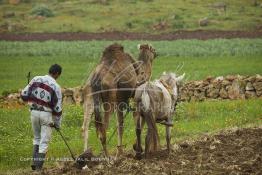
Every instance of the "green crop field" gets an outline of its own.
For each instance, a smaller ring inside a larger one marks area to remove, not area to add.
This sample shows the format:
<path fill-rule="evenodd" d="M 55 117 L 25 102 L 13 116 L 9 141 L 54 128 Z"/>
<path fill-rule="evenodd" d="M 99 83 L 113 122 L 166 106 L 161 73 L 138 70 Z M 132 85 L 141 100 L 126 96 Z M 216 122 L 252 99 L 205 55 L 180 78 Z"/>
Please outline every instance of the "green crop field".
<path fill-rule="evenodd" d="M 63 68 L 62 77 L 58 80 L 62 87 L 73 87 L 83 85 L 91 72 L 99 60 L 104 48 L 114 42 L 110 41 L 89 41 L 67 42 L 58 41 L 36 42 L 10 42 L 0 41 L 0 93 L 4 93 L 7 91 L 15 91 L 25 86 L 27 82 L 26 76 L 30 70 L 33 75 L 46 74 L 48 69 L 51 64 L 56 63 L 61 64 Z M 171 71 L 179 73 L 185 72 L 187 80 L 195 80 L 202 79 L 208 76 L 216 76 L 232 74 L 251 75 L 258 74 L 262 74 L 262 39 L 216 39 L 207 41 L 193 40 L 161 41 L 154 41 L 150 42 L 155 48 L 159 56 L 155 60 L 153 66 L 153 78 L 157 78 L 163 71 Z M 125 46 L 125 51 L 132 54 L 135 59 L 138 55 L 137 44 L 146 42 L 144 41 L 118 41 Z"/>
<path fill-rule="evenodd" d="M 205 0 L 124 0 L 88 0 L 84 1 L 80 0 L 69 1 L 65 0 L 56 0 L 52 1 L 40 0 L 22 0 L 22 2 L 16 5 L 7 4 L 7 0 L 0 0 L 0 32 L 7 32 L 19 33 L 30 32 L 45 32 L 49 33 L 56 32 L 94 32 L 117 31 L 137 32 L 158 33 L 170 32 L 178 30 L 194 30 L 198 29 L 211 30 L 254 30 L 260 27 L 262 22 L 261 13 L 262 0 L 233 0 L 227 1 Z M 199 27 L 199 20 L 206 18 L 210 21 L 207 26 Z M 14 11 L 15 15 L 7 15 Z"/>

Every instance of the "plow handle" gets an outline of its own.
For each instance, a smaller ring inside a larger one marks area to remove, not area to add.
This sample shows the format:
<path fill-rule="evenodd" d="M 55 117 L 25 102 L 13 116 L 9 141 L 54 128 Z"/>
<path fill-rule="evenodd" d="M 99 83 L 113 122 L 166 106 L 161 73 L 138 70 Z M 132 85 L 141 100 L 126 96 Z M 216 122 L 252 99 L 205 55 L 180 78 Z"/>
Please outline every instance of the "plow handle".
<path fill-rule="evenodd" d="M 62 139 L 65 143 L 71 155 L 71 156 L 75 162 L 76 159 L 74 155 L 67 142 L 60 130 L 60 129 L 55 127 L 56 130 L 60 135 Z"/>

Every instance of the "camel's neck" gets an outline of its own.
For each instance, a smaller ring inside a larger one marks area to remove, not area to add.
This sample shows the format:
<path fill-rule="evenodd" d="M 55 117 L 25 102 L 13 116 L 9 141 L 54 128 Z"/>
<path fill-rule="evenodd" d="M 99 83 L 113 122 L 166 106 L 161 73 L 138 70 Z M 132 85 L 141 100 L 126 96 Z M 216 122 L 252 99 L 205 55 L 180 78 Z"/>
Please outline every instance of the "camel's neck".
<path fill-rule="evenodd" d="M 152 64 L 151 60 L 147 54 L 143 53 L 142 52 L 139 56 L 138 60 L 143 67 L 149 67 L 151 70 Z"/>
<path fill-rule="evenodd" d="M 149 58 L 148 54 L 144 53 L 146 52 L 141 52 L 139 55 L 138 60 L 140 61 L 147 62 L 145 61 L 149 60 Z"/>
<path fill-rule="evenodd" d="M 139 71 L 139 76 L 140 81 L 149 81 L 151 77 L 152 67 L 152 62 L 150 60 L 149 56 L 145 54 L 140 54 L 139 59 L 138 57 L 139 64 L 140 62 Z"/>

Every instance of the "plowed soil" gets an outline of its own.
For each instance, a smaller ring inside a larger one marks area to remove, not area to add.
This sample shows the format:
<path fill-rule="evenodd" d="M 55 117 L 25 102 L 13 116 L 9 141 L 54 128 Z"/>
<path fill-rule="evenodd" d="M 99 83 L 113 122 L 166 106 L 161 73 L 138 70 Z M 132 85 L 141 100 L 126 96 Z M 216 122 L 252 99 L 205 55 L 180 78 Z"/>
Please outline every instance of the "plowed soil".
<path fill-rule="evenodd" d="M 262 38 L 262 30 L 246 31 L 210 31 L 198 30 L 196 31 L 179 31 L 171 33 L 159 34 L 136 33 L 118 32 L 91 33 L 32 33 L 22 34 L 4 33 L 0 33 L 0 40 L 15 41 L 35 41 L 56 40 L 72 41 L 77 40 L 166 40 L 189 39 L 198 39 L 203 40 L 219 38 L 228 38 L 226 39 L 235 38 Z"/>
<path fill-rule="evenodd" d="M 185 141 L 173 146 L 173 151 L 168 155 L 166 151 L 162 150 L 155 154 L 149 159 L 135 160 L 133 152 L 127 153 L 110 164 L 104 161 L 92 166 L 88 169 L 80 170 L 74 167 L 73 162 L 62 163 L 60 166 L 42 170 L 41 174 L 115 174 L 164 174 L 234 174 L 262 174 L 262 127 L 258 128 L 254 128 L 236 129 L 228 131 L 224 131 L 214 135 L 210 136 L 207 135 L 202 137 L 195 141 Z"/>

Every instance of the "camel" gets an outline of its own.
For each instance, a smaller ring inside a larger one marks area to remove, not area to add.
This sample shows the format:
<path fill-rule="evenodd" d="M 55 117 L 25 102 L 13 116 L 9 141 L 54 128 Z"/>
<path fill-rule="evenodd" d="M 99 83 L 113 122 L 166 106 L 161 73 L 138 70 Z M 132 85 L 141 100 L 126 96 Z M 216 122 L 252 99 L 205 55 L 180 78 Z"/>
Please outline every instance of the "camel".
<path fill-rule="evenodd" d="M 124 52 L 124 48 L 118 44 L 114 44 L 107 47 L 104 51 L 101 59 L 95 70 L 91 74 L 83 89 L 83 94 L 84 102 L 83 106 L 84 110 L 84 119 L 82 127 L 82 130 L 84 142 L 84 151 L 88 149 L 88 129 L 92 114 L 95 113 L 95 120 L 96 130 L 102 144 L 105 155 L 108 155 L 106 144 L 106 130 L 108 126 L 109 118 L 115 109 L 117 113 L 118 129 L 118 139 L 117 150 L 119 156 L 122 152 L 122 143 L 123 127 L 124 117 L 123 113 L 128 106 L 128 100 L 133 97 L 135 88 L 139 85 L 150 79 L 152 70 L 152 64 L 154 59 L 157 55 L 153 47 L 148 44 L 138 45 L 140 52 L 137 62 L 128 54 Z M 103 106 L 104 115 L 101 117 L 101 106 Z"/>
<path fill-rule="evenodd" d="M 141 143 L 141 134 L 145 121 L 148 127 L 145 142 L 145 157 L 147 158 L 150 153 L 159 150 L 159 138 L 156 123 L 160 123 L 166 125 L 166 140 L 168 153 L 170 151 L 171 127 L 173 126 L 172 121 L 172 117 L 177 103 L 178 95 L 178 89 L 185 74 L 181 76 L 177 77 L 174 73 L 163 73 L 159 79 L 152 82 L 147 82 L 141 85 L 136 89 L 135 93 L 134 100 L 136 104 L 136 111 L 134 114 L 136 129 L 136 134 L 137 138 L 136 143 L 132 146 L 136 152 L 136 158 L 141 160 L 143 150 Z"/>

